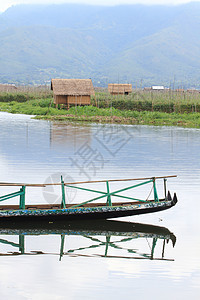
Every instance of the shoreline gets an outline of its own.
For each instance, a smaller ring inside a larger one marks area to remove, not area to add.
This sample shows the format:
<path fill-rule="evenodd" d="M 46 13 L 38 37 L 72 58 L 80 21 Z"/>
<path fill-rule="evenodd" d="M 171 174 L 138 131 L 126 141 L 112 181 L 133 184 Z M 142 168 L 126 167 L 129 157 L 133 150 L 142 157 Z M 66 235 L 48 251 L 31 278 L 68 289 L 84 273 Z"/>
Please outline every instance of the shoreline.
<path fill-rule="evenodd" d="M 102 115 L 97 116 L 75 115 L 68 114 L 66 115 L 40 115 L 34 116 L 34 119 L 40 120 L 57 121 L 64 122 L 62 121 L 75 122 L 95 123 L 110 124 L 135 125 L 159 126 L 169 126 L 187 128 L 194 128 L 198 129 L 200 128 L 200 124 L 195 123 L 195 120 L 182 120 L 181 115 L 175 114 L 179 116 L 176 116 L 176 118 L 173 114 L 173 118 L 164 118 L 166 119 L 159 118 L 151 119 L 147 119 L 144 117 L 145 113 L 150 114 L 150 115 L 155 113 L 151 112 L 153 113 L 145 112 L 141 112 L 141 113 L 138 118 L 125 117 L 113 116 L 100 116 Z M 165 113 L 169 117 L 170 117 L 170 114 Z M 199 115 L 199 120 L 200 118 L 200 113 Z"/>
<path fill-rule="evenodd" d="M 50 107 L 50 99 L 41 99 L 39 100 L 32 100 L 21 103 L 15 101 L 9 102 L 0 102 L 0 111 L 15 114 L 31 115 L 35 119 L 41 120 L 58 121 L 77 122 L 111 124 L 138 125 L 161 126 L 170 126 L 186 128 L 200 128 L 200 112 L 186 112 L 182 113 L 178 112 L 168 112 L 141 110 L 134 110 L 111 108 L 98 108 L 95 106 L 82 106 L 72 107 L 68 110 L 62 109 L 57 109 L 53 107 Z"/>

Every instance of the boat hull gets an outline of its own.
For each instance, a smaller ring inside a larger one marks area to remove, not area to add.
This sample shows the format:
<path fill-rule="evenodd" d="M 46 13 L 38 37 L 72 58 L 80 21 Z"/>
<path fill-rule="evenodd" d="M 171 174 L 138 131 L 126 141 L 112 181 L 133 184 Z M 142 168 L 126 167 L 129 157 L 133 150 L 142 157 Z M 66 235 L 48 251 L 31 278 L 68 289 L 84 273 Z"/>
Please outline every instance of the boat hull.
<path fill-rule="evenodd" d="M 89 219 L 91 220 L 98 219 L 105 219 L 123 217 L 157 212 L 162 211 L 168 209 L 172 207 L 177 203 L 177 198 L 175 193 L 172 200 L 170 195 L 168 195 L 167 200 L 156 202 L 148 202 L 137 204 L 127 205 L 116 206 L 118 205 L 108 206 L 84 207 L 78 207 L 62 209 L 23 209 L 1 210 L 0 213 L 0 224 L 7 222 L 18 222 L 18 221 L 27 223 L 37 221 L 44 221 L 53 222 L 59 220 L 67 220 L 65 221 Z"/>

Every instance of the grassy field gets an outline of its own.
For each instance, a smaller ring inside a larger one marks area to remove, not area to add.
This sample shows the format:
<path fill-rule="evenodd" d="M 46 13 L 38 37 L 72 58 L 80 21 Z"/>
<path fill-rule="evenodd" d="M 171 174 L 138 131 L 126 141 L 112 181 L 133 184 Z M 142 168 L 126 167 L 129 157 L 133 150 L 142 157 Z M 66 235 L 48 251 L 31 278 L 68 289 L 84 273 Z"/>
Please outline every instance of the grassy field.
<path fill-rule="evenodd" d="M 92 99 L 92 106 L 72 107 L 68 110 L 62 107 L 56 109 L 52 103 L 52 92 L 49 90 L 29 89 L 31 90 L 23 90 L 12 93 L 0 93 L 0 111 L 6 111 L 12 113 L 19 113 L 33 115 L 38 119 L 69 121 L 96 122 L 106 123 L 135 124 L 169 126 L 177 126 L 195 128 L 200 128 L 200 93 L 193 93 L 159 92 L 150 92 L 136 91 L 128 96 L 112 96 L 105 92 L 100 91 L 96 92 L 96 97 Z"/>

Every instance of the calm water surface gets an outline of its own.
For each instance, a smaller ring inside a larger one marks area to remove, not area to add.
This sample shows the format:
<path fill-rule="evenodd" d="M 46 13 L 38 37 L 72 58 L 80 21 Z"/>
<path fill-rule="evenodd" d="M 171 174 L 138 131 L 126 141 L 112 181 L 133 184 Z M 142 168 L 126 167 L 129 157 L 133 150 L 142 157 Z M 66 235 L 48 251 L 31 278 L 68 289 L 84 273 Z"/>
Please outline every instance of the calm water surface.
<path fill-rule="evenodd" d="M 50 227 L 45 230 L 17 230 L 7 231 L 0 228 L 0 293 L 1 299 L 119 299 L 125 298 L 130 299 L 200 299 L 200 220 L 199 216 L 200 206 L 200 130 L 162 127 L 106 125 L 91 125 L 63 124 L 32 120 L 30 116 L 14 115 L 0 112 L 0 182 L 21 182 L 32 183 L 59 182 L 62 174 L 66 182 L 92 180 L 178 175 L 178 177 L 168 180 L 168 187 L 172 192 L 176 191 L 179 202 L 175 207 L 167 211 L 141 216 L 122 218 L 116 222 L 108 221 L 95 227 L 89 223 L 84 227 L 58 228 Z M 61 201 L 59 188 L 30 188 L 27 192 L 26 201 L 32 203 L 52 203 Z M 72 203 L 87 200 L 90 195 L 70 189 L 67 192 L 67 202 Z M 141 198 L 146 198 L 149 192 L 148 187 L 135 192 Z M 0 195 L 17 190 L 12 188 L 1 188 Z M 148 226 L 134 225 L 136 230 L 129 230 L 133 222 L 154 225 Z M 118 189 L 125 185 L 118 183 L 112 183 L 111 190 Z M 158 191 L 161 196 L 163 183 L 161 179 L 158 183 Z M 18 199 L 14 199 L 9 203 L 17 203 Z M 105 189 L 104 184 L 100 184 L 100 189 Z"/>

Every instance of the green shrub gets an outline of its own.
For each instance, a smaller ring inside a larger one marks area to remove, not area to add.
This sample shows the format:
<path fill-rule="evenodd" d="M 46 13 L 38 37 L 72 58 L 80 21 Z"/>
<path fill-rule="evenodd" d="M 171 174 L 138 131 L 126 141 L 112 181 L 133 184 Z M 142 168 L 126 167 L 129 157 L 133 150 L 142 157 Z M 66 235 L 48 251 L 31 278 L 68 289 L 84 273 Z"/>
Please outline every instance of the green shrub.
<path fill-rule="evenodd" d="M 13 101 L 20 102 L 20 103 L 25 102 L 30 99 L 26 94 L 10 93 L 2 93 L 4 94 L 0 94 L 0 102 L 9 102 Z"/>

